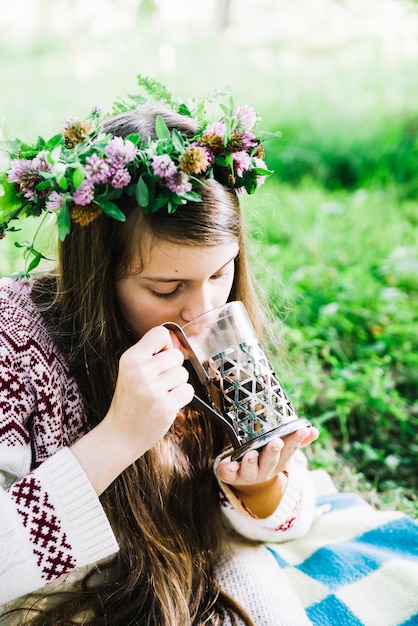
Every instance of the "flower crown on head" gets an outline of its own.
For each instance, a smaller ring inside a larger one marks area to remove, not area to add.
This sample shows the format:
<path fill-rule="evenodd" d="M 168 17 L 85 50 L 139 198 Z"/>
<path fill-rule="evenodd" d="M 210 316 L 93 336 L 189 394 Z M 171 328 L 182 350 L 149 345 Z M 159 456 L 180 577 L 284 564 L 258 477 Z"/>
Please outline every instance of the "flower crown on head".
<path fill-rule="evenodd" d="M 128 101 L 117 101 L 113 104 L 112 115 L 134 109 L 150 99 L 162 101 L 180 114 L 197 119 L 199 127 L 190 139 L 176 129 L 169 130 L 162 116 L 157 114 L 155 128 L 156 139 L 143 140 L 138 133 L 123 138 L 104 132 L 103 125 L 110 116 L 104 115 L 101 107 L 94 107 L 88 118 L 82 121 L 74 119 L 65 122 L 64 130 L 47 141 L 40 137 L 32 147 L 18 140 L 8 145 L 9 167 L 0 177 L 0 240 L 6 232 L 19 230 L 12 223 L 26 217 L 56 213 L 59 237 L 62 241 L 70 233 L 72 220 L 85 227 L 103 213 L 122 222 L 126 217 L 115 201 L 123 195 L 134 197 L 141 211 L 152 212 L 165 208 L 171 214 L 187 202 L 201 202 L 199 191 L 206 178 L 215 177 L 214 171 L 222 172 L 222 182 L 240 193 L 245 189 L 251 195 L 272 172 L 265 166 L 262 140 L 279 135 L 279 133 L 256 133 L 254 128 L 259 119 L 250 105 L 235 106 L 231 97 L 227 105 L 219 103 L 223 115 L 216 121 L 205 119 L 206 105 L 213 97 L 193 101 L 189 104 L 174 102 L 171 95 L 161 83 L 138 75 L 138 85 L 144 89 L 147 95 L 130 96 Z M 44 256 L 31 243 L 25 246 L 26 261 L 30 258 L 26 274 L 35 268 Z"/>

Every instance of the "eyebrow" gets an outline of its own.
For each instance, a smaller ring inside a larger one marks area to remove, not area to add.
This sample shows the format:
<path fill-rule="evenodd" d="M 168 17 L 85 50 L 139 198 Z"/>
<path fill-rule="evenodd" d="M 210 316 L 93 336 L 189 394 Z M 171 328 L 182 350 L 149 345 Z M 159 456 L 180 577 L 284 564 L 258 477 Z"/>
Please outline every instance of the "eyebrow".
<path fill-rule="evenodd" d="M 140 276 L 141 279 L 151 282 L 169 283 L 176 282 L 189 282 L 190 279 L 176 278 L 152 277 Z M 222 270 L 239 256 L 239 251 L 229 259 L 224 265 L 217 269 L 215 273 L 216 273 Z"/>

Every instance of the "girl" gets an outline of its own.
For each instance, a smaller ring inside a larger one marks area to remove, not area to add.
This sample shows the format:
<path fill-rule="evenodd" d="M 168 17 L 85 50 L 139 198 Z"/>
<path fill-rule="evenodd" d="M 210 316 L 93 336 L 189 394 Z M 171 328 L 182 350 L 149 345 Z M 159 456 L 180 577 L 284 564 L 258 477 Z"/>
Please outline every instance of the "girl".
<path fill-rule="evenodd" d="M 258 332 L 264 327 L 247 263 L 244 231 L 238 191 L 261 183 L 261 146 L 256 137 L 249 107 L 236 107 L 217 124 L 204 124 L 155 101 L 108 119 L 96 127 L 84 122 L 68 122 L 62 143 L 39 145 L 27 155 L 21 150 L 8 174 L 8 182 L 17 192 L 27 215 L 57 210 L 61 240 L 57 270 L 29 280 L 1 280 L 0 373 L 0 564 L 1 623 L 178 626 L 236 624 L 269 625 L 309 623 L 269 553 L 255 541 L 284 541 L 305 533 L 312 523 L 314 500 L 310 479 L 299 448 L 310 444 L 318 435 L 316 428 L 303 428 L 283 439 L 273 439 L 261 451 L 251 450 L 239 462 L 231 460 L 226 433 L 193 406 L 194 376 L 176 338 L 162 324 L 168 320 L 182 326 L 198 315 L 232 300 L 243 301 Z M 65 181 L 57 164 L 67 154 Z M 10 228 L 10 215 L 1 228 Z"/>

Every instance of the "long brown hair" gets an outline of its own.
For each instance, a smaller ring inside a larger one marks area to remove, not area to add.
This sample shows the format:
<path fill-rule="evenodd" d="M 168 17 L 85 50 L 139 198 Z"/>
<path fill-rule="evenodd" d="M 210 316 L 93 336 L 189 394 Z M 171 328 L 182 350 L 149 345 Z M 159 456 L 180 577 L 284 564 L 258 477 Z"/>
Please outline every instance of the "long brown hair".
<path fill-rule="evenodd" d="M 224 535 L 212 462 L 227 444 L 224 432 L 191 407 L 187 407 L 182 420 L 177 420 L 165 438 L 122 473 L 102 495 L 101 499 L 120 546 L 117 556 L 99 568 L 101 575 L 91 571 L 72 592 L 44 598 L 38 614 L 25 616 L 27 624 L 63 624 L 163 626 L 220 626 L 228 614 L 233 625 L 240 619 L 248 626 L 254 624 L 248 614 L 218 587 L 213 569 L 222 551 Z M 205 179 L 201 192 L 203 203 L 183 205 L 173 215 L 161 210 L 155 213 L 142 213 L 130 198 L 120 205 L 128 220 L 122 224 L 102 214 L 86 228 L 74 224 L 70 236 L 60 245 L 58 271 L 38 280 L 34 286 L 33 297 L 48 322 L 68 362 L 82 394 L 90 427 L 96 425 L 107 412 L 115 386 L 120 355 L 133 343 L 117 305 L 114 290 L 115 277 L 123 276 L 145 232 L 155 238 L 187 245 L 214 246 L 238 241 L 240 250 L 236 263 L 235 276 L 230 298 L 243 300 L 256 327 L 259 319 L 258 307 L 248 267 L 242 214 L 236 193 L 217 180 Z M 190 134 L 195 130 L 194 121 L 160 106 L 146 106 L 139 110 L 121 115 L 108 122 L 105 130 L 121 137 L 137 131 L 144 137 L 153 136 L 156 114 L 163 115 L 168 126 Z"/>

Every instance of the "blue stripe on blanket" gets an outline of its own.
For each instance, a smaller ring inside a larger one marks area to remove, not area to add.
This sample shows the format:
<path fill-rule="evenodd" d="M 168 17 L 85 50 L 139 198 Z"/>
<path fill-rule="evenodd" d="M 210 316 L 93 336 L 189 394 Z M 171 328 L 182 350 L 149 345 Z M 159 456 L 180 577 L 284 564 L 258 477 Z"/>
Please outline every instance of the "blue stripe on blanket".
<path fill-rule="evenodd" d="M 266 545 L 286 575 L 292 588 L 314 626 L 418 626 L 418 524 L 412 519 L 397 512 L 375 510 L 357 494 L 346 494 L 337 492 L 322 496 L 317 500 L 318 510 L 322 513 L 306 536 L 291 541 Z"/>
<path fill-rule="evenodd" d="M 318 507 L 325 505 L 329 505 L 329 510 L 332 511 L 360 505 L 366 505 L 366 503 L 359 495 L 355 494 L 343 493 L 338 492 L 336 493 L 318 497 L 316 503 Z"/>
<path fill-rule="evenodd" d="M 313 624 L 323 626 L 336 626 L 337 624 L 340 626 L 363 626 L 362 622 L 358 620 L 348 607 L 334 595 L 329 595 L 326 599 L 308 608 L 306 612 Z"/>
<path fill-rule="evenodd" d="M 391 522 L 363 534 L 351 540 L 322 548 L 318 550 L 297 567 L 312 578 L 319 581 L 330 589 L 334 590 L 344 585 L 350 584 L 382 566 L 385 561 L 390 560 L 398 556 L 412 560 L 418 557 L 418 538 L 417 525 L 407 518 L 391 521 Z"/>
<path fill-rule="evenodd" d="M 387 558 L 392 558 L 396 553 L 404 559 L 409 559 L 413 560 L 418 558 L 418 526 L 409 518 L 405 517 L 397 520 L 394 520 L 375 529 L 367 532 L 357 538 L 356 541 L 374 545 L 379 548 L 381 552 Z"/>
<path fill-rule="evenodd" d="M 374 550 L 366 549 L 361 546 L 356 546 L 354 542 L 346 542 L 348 543 L 321 549 L 316 552 L 297 567 L 301 571 L 312 578 L 320 582 L 331 590 L 335 590 L 344 585 L 350 584 L 377 569 L 383 561 L 375 558 Z"/>

